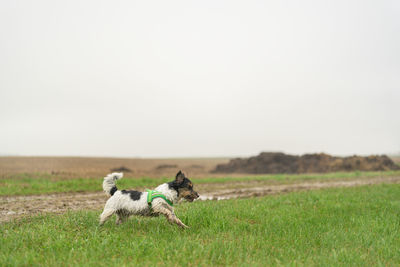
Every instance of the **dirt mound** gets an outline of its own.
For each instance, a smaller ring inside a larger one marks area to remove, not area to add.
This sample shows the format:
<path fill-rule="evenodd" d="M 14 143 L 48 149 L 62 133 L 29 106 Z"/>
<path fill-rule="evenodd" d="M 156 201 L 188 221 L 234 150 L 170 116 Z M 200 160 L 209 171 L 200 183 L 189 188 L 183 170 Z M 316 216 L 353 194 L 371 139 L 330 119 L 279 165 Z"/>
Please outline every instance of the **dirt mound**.
<path fill-rule="evenodd" d="M 178 166 L 174 164 L 161 164 L 163 165 L 159 165 L 154 169 L 158 170 L 172 168 L 178 168 Z"/>
<path fill-rule="evenodd" d="M 255 174 L 278 173 L 321 173 L 343 171 L 353 171 L 357 170 L 362 171 L 377 171 L 396 170 L 400 169 L 390 158 L 385 155 L 378 156 L 378 155 L 363 157 L 355 155 L 348 157 L 335 157 L 324 153 L 316 154 L 306 154 L 301 156 L 291 155 L 281 153 L 262 152 L 258 156 L 247 158 L 238 158 L 230 160 L 230 162 L 226 164 L 220 164 L 215 167 L 214 173 L 246 173 Z"/>
<path fill-rule="evenodd" d="M 111 172 L 132 172 L 130 169 L 125 167 L 126 166 L 120 166 L 122 167 L 114 168 L 110 169 Z"/>

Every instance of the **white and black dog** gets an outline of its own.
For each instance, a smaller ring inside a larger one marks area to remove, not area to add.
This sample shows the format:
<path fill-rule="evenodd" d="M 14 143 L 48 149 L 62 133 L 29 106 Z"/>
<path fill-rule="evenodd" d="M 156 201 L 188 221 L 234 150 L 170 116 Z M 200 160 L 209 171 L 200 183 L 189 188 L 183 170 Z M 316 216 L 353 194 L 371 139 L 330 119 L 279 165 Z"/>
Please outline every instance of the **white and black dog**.
<path fill-rule="evenodd" d="M 176 217 L 173 207 L 168 202 L 175 204 L 181 199 L 183 198 L 191 202 L 199 196 L 197 192 L 193 190 L 193 184 L 185 175 L 182 171 L 179 171 L 176 176 L 175 180 L 171 182 L 162 184 L 155 188 L 155 190 L 162 194 L 167 200 L 166 200 L 161 197 L 154 198 L 149 204 L 148 197 L 149 192 L 142 192 L 130 190 L 118 190 L 115 184 L 115 181 L 123 177 L 123 173 L 113 173 L 106 176 L 103 182 L 103 189 L 107 195 L 111 196 L 107 201 L 104 209 L 100 217 L 100 226 L 115 213 L 117 216 L 116 224 L 120 224 L 131 215 L 153 216 L 157 216 L 161 214 L 165 216 L 169 222 L 174 223 L 183 228 L 187 227 L 180 219 Z"/>

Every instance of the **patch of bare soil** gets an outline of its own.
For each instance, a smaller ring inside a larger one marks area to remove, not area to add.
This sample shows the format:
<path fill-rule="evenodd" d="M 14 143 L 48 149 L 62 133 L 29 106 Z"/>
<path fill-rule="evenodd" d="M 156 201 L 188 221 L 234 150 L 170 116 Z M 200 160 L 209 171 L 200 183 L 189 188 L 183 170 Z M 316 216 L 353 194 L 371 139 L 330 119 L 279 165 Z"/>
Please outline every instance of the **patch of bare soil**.
<path fill-rule="evenodd" d="M 14 218 L 22 217 L 27 215 L 31 215 L 50 212 L 53 213 L 62 213 L 67 211 L 80 210 L 100 210 L 104 205 L 108 197 L 102 192 L 96 192 L 94 193 L 68 193 L 44 195 L 22 196 L 14 196 L 0 197 L 0 222 L 8 221 Z"/>
<path fill-rule="evenodd" d="M 238 189 L 226 189 L 208 193 L 203 194 L 200 196 L 200 200 L 217 200 L 237 198 L 245 198 L 268 195 L 274 194 L 313 190 L 335 187 L 350 187 L 367 185 L 380 184 L 384 183 L 389 184 L 395 184 L 400 183 L 400 177 L 380 177 L 378 178 L 372 178 L 368 179 L 366 178 L 354 180 L 326 181 L 303 182 L 290 184 L 272 185 L 253 187 Z"/>
<path fill-rule="evenodd" d="M 213 172 L 218 173 L 247 173 L 256 174 L 279 173 L 322 173 L 344 171 L 377 171 L 398 170 L 400 167 L 393 162 L 390 158 L 385 155 L 373 155 L 365 157 L 355 155 L 348 157 L 337 157 L 322 153 L 318 154 L 306 154 L 301 156 L 289 155 L 282 153 L 278 153 L 262 152 L 258 156 L 247 158 L 239 158 L 230 160 L 227 164 L 218 164 Z"/>
<path fill-rule="evenodd" d="M 0 223 L 25 216 L 49 212 L 54 213 L 61 213 L 72 210 L 97 210 L 101 211 L 108 197 L 102 192 L 97 192 L 93 193 L 70 193 L 43 195 L 27 196 L 14 196 L 0 197 Z M 258 181 L 251 182 L 247 182 L 247 188 L 238 188 L 233 184 L 224 184 L 224 188 L 209 186 L 205 184 L 197 186 L 199 192 L 201 196 L 199 200 L 218 200 L 236 198 L 245 198 L 298 191 L 311 190 L 333 187 L 348 187 L 377 184 L 386 183 L 391 184 L 396 183 L 400 183 L 400 177 L 380 177 L 376 178 L 367 178 L 348 180 L 301 182 L 290 184 L 279 184 L 259 185 Z M 249 183 L 253 183 L 254 187 L 250 187 Z"/>

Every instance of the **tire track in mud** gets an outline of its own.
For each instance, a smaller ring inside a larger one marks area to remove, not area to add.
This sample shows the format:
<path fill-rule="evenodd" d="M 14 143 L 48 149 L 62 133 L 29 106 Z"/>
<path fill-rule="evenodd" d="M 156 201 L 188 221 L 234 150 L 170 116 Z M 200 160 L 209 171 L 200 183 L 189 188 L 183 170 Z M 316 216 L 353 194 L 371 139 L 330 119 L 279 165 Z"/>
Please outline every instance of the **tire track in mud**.
<path fill-rule="evenodd" d="M 102 192 L 95 192 L 91 193 L 66 193 L 26 196 L 0 196 L 0 222 L 5 222 L 17 218 L 43 213 L 63 213 L 68 211 L 81 210 L 97 210 L 101 211 L 108 197 Z M 378 184 L 393 184 L 400 183 L 400 177 L 376 177 L 374 178 L 367 178 L 347 180 L 334 180 L 326 181 L 302 182 L 287 184 L 264 185 L 255 187 L 237 188 L 229 188 L 230 183 L 226 184 L 226 188 L 220 189 L 208 190 L 206 184 L 199 185 L 200 200 L 219 200 L 237 198 L 245 198 L 292 192 L 299 191 L 315 190 L 334 187 L 349 187 Z"/>
<path fill-rule="evenodd" d="M 381 177 L 379 178 L 370 178 L 346 180 L 332 181 L 324 181 L 306 182 L 289 184 L 271 185 L 257 187 L 238 189 L 232 189 L 220 190 L 216 192 L 212 193 L 206 194 L 201 195 L 200 200 L 220 200 L 236 198 L 245 198 L 269 195 L 283 193 L 288 193 L 298 191 L 319 190 L 317 189 L 340 187 L 350 187 L 367 185 L 382 184 L 382 183 L 389 184 L 395 184 L 400 183 L 400 177 Z"/>

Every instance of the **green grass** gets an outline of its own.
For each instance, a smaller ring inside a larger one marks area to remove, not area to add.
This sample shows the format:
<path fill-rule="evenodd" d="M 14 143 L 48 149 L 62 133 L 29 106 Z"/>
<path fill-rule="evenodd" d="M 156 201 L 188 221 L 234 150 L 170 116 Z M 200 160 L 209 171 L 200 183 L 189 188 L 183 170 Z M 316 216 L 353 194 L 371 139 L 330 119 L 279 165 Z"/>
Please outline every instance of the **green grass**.
<path fill-rule="evenodd" d="M 0 179 L 0 195 L 27 195 L 66 192 L 81 192 L 85 191 L 90 192 L 101 190 L 102 178 L 86 178 L 64 179 L 48 174 L 33 173 L 35 174 L 18 174 Z M 362 172 L 357 171 L 353 172 L 343 172 L 323 174 L 295 174 L 251 175 L 239 177 L 220 177 L 192 178 L 193 184 L 208 184 L 253 181 L 288 183 L 297 181 L 312 180 L 337 179 L 386 176 L 400 176 L 400 171 L 372 172 Z M 164 177 L 158 178 L 143 177 L 137 178 L 127 177 L 117 182 L 120 188 L 151 188 L 163 183 L 171 180 L 171 178 Z"/>
<path fill-rule="evenodd" d="M 400 185 L 376 185 L 343 189 L 330 189 L 259 198 L 188 203 L 177 206 L 176 213 L 191 229 L 183 230 L 168 224 L 164 218 L 132 218 L 119 227 L 114 224 L 114 218 L 101 227 L 97 225 L 99 212 L 72 212 L 62 215 L 43 215 L 0 225 L 0 266 L 32 266 L 37 265 L 60 266 L 103 266 L 116 265 L 155 266 L 159 264 L 179 266 L 198 266 L 221 265 L 246 266 L 288 265 L 311 266 L 349 266 L 389 265 L 396 266 L 400 265 Z"/>

